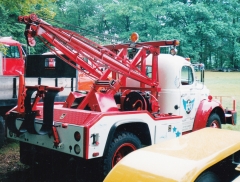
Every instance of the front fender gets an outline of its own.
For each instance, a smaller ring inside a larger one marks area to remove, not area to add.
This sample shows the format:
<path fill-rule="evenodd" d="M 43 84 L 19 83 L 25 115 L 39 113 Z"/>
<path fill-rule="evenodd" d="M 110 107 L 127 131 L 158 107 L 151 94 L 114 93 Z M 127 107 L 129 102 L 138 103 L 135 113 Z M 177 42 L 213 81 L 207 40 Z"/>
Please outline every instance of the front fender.
<path fill-rule="evenodd" d="M 225 122 L 224 117 L 224 110 L 221 104 L 221 103 L 216 100 L 203 99 L 200 103 L 196 114 L 194 122 L 193 131 L 206 127 L 207 121 L 210 115 L 214 112 L 218 114 L 221 120 L 221 123 L 224 124 L 223 122 Z"/>

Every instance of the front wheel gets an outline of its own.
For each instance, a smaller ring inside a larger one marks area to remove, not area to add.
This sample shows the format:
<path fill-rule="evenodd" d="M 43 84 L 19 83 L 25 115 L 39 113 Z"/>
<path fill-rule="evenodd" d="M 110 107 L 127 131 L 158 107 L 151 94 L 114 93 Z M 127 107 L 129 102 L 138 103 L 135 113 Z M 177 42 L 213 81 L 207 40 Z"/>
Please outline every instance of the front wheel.
<path fill-rule="evenodd" d="M 196 182 L 219 182 L 221 181 L 218 176 L 214 173 L 210 171 L 206 171 L 202 173 L 195 181 Z"/>
<path fill-rule="evenodd" d="M 219 115 L 215 113 L 213 113 L 213 115 L 212 113 L 208 119 L 206 127 L 221 128 L 221 121 Z"/>
<path fill-rule="evenodd" d="M 141 143 L 137 136 L 129 132 L 119 132 L 121 133 L 117 133 L 113 139 L 112 142 L 109 147 L 107 153 L 104 158 L 104 164 L 103 168 L 104 172 L 104 176 L 106 176 L 113 167 L 124 157 L 131 152 L 137 149 L 141 148 Z"/>

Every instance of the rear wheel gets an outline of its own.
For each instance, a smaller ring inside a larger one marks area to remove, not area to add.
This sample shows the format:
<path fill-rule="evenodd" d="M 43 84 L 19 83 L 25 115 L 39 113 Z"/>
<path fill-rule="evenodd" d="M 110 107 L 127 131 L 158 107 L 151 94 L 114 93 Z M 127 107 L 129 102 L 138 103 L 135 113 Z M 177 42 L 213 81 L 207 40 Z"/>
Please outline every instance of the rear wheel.
<path fill-rule="evenodd" d="M 104 158 L 104 167 L 103 165 L 104 171 L 104 176 L 106 176 L 113 167 L 124 157 L 131 152 L 137 149 L 141 148 L 141 143 L 137 136 L 129 132 L 119 132 L 121 133 L 117 133 L 112 141 L 107 152 L 107 153 Z"/>
<path fill-rule="evenodd" d="M 3 145 L 5 140 L 5 123 L 2 117 L 0 115 L 0 149 Z"/>
<path fill-rule="evenodd" d="M 215 113 L 213 113 L 213 115 L 212 113 L 208 119 L 206 127 L 221 128 L 221 121 L 219 115 Z"/>
<path fill-rule="evenodd" d="M 76 174 L 77 170 L 76 172 L 77 166 L 77 159 L 76 159 L 72 157 L 71 157 L 67 159 L 66 164 L 66 170 L 63 171 L 67 173 L 64 175 L 66 177 L 66 181 L 76 181 Z"/>

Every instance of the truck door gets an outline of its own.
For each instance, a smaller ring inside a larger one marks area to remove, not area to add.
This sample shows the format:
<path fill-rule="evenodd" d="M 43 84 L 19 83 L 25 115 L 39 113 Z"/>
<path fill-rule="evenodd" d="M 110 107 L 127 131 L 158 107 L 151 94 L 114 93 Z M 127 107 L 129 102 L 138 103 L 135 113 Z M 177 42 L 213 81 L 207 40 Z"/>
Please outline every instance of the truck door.
<path fill-rule="evenodd" d="M 2 64 L 2 71 L 3 75 L 19 75 L 19 72 L 24 73 L 24 61 L 22 51 L 20 46 L 7 46 L 7 51 L 5 55 L 3 55 Z"/>
<path fill-rule="evenodd" d="M 192 67 L 188 66 L 189 65 L 184 65 L 181 70 L 181 75 L 180 94 L 180 115 L 184 116 L 183 117 L 183 126 L 182 130 L 183 132 L 187 131 L 192 130 L 194 120 L 196 112 L 196 104 L 198 101 L 197 95 L 194 88 L 194 79 Z"/>

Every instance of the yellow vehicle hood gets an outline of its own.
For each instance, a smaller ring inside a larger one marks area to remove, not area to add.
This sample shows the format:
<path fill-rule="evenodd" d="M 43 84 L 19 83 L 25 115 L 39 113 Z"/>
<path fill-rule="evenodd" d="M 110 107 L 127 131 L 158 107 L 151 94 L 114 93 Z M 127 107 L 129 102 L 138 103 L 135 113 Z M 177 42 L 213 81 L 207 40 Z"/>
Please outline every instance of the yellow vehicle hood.
<path fill-rule="evenodd" d="M 185 182 L 194 181 L 204 170 L 234 153 L 240 149 L 240 132 L 236 131 L 212 128 L 206 128 L 184 135 L 180 137 L 147 147 L 143 148 L 131 153 L 121 160 L 111 171 L 105 179 L 104 182 L 153 182 L 180 181 Z"/>

